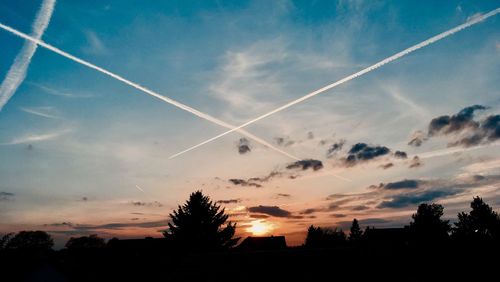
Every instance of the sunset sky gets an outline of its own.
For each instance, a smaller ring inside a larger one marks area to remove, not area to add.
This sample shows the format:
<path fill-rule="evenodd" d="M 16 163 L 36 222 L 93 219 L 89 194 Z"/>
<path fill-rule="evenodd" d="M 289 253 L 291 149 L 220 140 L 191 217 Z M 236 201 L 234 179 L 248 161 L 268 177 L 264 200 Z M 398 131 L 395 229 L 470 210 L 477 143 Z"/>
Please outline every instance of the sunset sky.
<path fill-rule="evenodd" d="M 453 219 L 459 211 L 468 210 L 473 196 L 479 195 L 498 212 L 500 203 L 500 15 L 496 14 L 467 28 L 314 97 L 247 126 L 245 130 L 276 147 L 271 149 L 236 131 L 174 158 L 168 157 L 228 130 L 123 83 L 1 29 L 0 33 L 0 233 L 37 229 L 51 232 L 60 247 L 70 237 L 97 233 L 106 238 L 160 237 L 170 213 L 195 190 L 201 190 L 229 212 L 239 235 L 286 235 L 289 246 L 301 244 L 309 224 L 347 229 L 354 217 L 360 220 L 361 226 L 401 226 L 408 223 L 419 202 L 436 202 L 445 205 L 445 218 Z M 498 1 L 336 1 L 108 1 L 0 0 L 0 23 L 27 34 L 144 87 L 232 125 L 240 125 L 318 89 L 346 77 L 418 43 L 500 8 Z"/>

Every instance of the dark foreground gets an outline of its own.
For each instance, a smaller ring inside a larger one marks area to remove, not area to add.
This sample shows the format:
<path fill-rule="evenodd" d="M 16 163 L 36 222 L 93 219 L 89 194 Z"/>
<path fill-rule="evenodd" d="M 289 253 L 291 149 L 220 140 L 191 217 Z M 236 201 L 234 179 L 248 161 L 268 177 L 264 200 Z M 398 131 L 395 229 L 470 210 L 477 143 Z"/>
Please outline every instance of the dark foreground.
<path fill-rule="evenodd" d="M 1 276 L 0 281 L 181 281 L 496 281 L 500 275 L 500 248 L 496 245 L 488 245 L 475 244 L 466 246 L 454 244 L 454 246 L 406 246 L 390 247 L 348 246 L 326 249 L 306 249 L 301 247 L 272 251 L 237 251 L 194 253 L 156 249 L 130 250 L 102 249 L 64 250 L 45 253 L 7 252 L 0 253 Z"/>

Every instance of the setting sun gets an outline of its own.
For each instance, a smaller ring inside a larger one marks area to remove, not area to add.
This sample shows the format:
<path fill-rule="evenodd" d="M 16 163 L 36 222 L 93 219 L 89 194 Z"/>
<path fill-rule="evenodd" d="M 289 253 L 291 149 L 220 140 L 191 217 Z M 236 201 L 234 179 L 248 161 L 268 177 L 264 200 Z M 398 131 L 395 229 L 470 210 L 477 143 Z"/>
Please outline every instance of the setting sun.
<path fill-rule="evenodd" d="M 263 220 L 255 220 L 249 223 L 252 225 L 246 229 L 247 232 L 251 232 L 254 235 L 263 235 L 269 232 L 273 229 L 273 224 L 270 223 Z"/>

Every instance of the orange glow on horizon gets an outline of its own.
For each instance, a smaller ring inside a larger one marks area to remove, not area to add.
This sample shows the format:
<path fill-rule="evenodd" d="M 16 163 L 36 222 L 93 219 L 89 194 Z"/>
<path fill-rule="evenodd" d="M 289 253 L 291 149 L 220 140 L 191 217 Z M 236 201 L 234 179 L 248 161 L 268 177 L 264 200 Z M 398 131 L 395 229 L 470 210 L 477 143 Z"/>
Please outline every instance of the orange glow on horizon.
<path fill-rule="evenodd" d="M 255 235 L 260 236 L 265 234 L 268 233 L 274 229 L 274 225 L 271 223 L 267 222 L 264 220 L 255 220 L 249 223 L 252 225 L 246 229 L 246 231 L 252 233 L 252 235 Z"/>

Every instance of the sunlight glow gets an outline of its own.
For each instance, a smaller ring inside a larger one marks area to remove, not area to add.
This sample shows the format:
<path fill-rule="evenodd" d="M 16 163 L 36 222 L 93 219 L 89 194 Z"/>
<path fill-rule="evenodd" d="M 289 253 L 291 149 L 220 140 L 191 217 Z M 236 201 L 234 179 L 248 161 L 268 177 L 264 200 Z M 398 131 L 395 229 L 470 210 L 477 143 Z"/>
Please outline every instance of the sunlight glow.
<path fill-rule="evenodd" d="M 267 222 L 263 220 L 255 220 L 249 223 L 252 225 L 246 229 L 246 231 L 258 236 L 261 235 L 263 235 L 269 232 L 274 229 L 274 225 L 271 223 Z"/>

